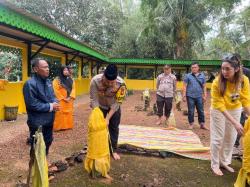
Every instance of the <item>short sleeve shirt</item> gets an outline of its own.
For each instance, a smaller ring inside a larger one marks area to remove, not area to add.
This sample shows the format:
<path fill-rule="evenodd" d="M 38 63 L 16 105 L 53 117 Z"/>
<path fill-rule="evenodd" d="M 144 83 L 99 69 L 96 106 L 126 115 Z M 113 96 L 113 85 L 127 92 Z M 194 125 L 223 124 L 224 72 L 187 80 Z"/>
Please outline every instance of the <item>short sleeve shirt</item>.
<path fill-rule="evenodd" d="M 186 91 L 186 96 L 194 98 L 202 97 L 203 92 L 203 88 L 200 86 L 203 85 L 207 82 L 206 81 L 205 77 L 203 73 L 200 73 L 196 76 L 198 80 L 201 84 L 201 85 L 197 82 L 196 78 L 191 74 L 193 73 L 189 73 L 185 76 L 184 81 L 185 82 L 187 86 Z"/>

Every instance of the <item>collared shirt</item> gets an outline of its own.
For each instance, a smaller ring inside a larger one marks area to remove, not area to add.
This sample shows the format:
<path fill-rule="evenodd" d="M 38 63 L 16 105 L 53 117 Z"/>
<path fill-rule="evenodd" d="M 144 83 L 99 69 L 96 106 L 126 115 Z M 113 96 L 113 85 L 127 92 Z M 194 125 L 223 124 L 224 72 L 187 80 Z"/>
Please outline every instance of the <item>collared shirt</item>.
<path fill-rule="evenodd" d="M 124 80 L 120 77 L 118 76 L 116 80 L 115 85 L 111 87 L 107 87 L 103 82 L 103 74 L 98 74 L 92 78 L 90 85 L 90 106 L 91 108 L 100 107 L 107 110 L 111 108 L 115 110 L 116 111 L 118 110 L 120 105 L 117 101 L 116 98 L 116 94 L 121 85 L 124 84 Z"/>
<path fill-rule="evenodd" d="M 187 85 L 186 90 L 186 96 L 194 98 L 202 97 L 203 92 L 203 88 L 200 86 L 202 85 L 205 86 L 206 81 L 205 77 L 203 73 L 198 73 L 200 74 L 196 75 L 196 78 L 200 81 L 201 85 L 199 84 L 195 78 L 192 74 L 193 73 L 189 73 L 185 76 L 184 81 L 186 84 Z"/>
<path fill-rule="evenodd" d="M 175 75 L 171 74 L 171 73 L 167 75 L 164 73 L 160 74 L 157 78 L 157 86 L 156 84 L 157 90 L 157 95 L 159 95 L 166 98 L 170 97 L 174 97 L 174 96 L 176 89 L 176 79 Z"/>

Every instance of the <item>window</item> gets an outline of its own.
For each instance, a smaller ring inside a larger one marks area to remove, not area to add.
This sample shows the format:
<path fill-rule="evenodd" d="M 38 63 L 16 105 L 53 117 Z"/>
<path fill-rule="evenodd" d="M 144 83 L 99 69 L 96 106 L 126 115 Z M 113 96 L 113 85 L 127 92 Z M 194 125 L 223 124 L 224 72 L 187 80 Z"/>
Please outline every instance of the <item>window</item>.
<path fill-rule="evenodd" d="M 79 63 L 76 61 L 71 61 L 69 65 L 70 66 L 73 68 L 73 78 L 78 78 L 78 77 Z"/>
<path fill-rule="evenodd" d="M 128 72 L 127 73 L 128 79 L 146 80 L 153 80 L 154 78 L 154 69 L 150 68 L 128 68 Z"/>
<path fill-rule="evenodd" d="M 82 72 L 82 77 L 85 78 L 89 78 L 89 64 L 87 63 L 83 63 Z"/>
<path fill-rule="evenodd" d="M 126 77 L 125 76 L 125 66 L 118 66 L 118 75 L 122 78 Z"/>
<path fill-rule="evenodd" d="M 15 82 L 16 81 L 21 81 L 22 79 L 22 50 L 18 48 L 4 46 L 0 45 L 0 79 L 5 79 L 9 81 Z"/>

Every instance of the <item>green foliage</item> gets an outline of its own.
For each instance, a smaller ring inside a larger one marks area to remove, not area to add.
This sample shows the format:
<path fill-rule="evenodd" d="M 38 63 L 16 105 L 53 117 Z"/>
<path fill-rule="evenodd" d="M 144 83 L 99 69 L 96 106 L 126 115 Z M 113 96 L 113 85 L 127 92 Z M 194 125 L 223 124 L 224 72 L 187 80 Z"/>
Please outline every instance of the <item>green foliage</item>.
<path fill-rule="evenodd" d="M 17 48 L 8 47 L 2 46 L 0 46 L 0 79 L 5 79 L 9 81 L 18 81 L 22 80 L 22 57 L 21 50 Z"/>
<path fill-rule="evenodd" d="M 137 58 L 141 57 L 140 54 L 141 49 L 140 48 L 138 45 L 137 40 L 138 35 L 141 31 L 143 28 L 144 21 L 141 13 L 139 12 L 137 12 L 137 13 L 130 16 L 124 23 L 119 32 L 119 35 L 115 41 L 113 47 L 113 56 L 122 58 L 131 57 Z"/>
<path fill-rule="evenodd" d="M 123 58 L 183 59 L 219 59 L 224 52 L 239 52 L 245 58 L 250 58 L 249 40 L 250 38 L 250 25 L 249 21 L 250 13 L 249 7 L 240 14 L 234 13 L 233 9 L 238 6 L 240 0 L 156 0 L 107 0 L 103 1 L 93 0 L 63 0 L 59 1 L 45 0 L 9 0 L 18 6 L 40 17 L 47 22 L 53 24 L 61 30 L 69 34 L 76 39 L 81 40 L 93 47 L 112 56 Z M 206 38 L 206 34 L 212 30 L 214 33 L 212 37 Z M 218 28 L 214 27 L 214 23 L 218 23 Z M 212 25 L 209 21 L 213 22 Z"/>
<path fill-rule="evenodd" d="M 157 53 L 157 58 L 165 57 L 182 59 L 183 58 L 192 58 L 192 46 L 197 42 L 201 42 L 204 38 L 204 34 L 207 28 L 204 23 L 204 21 L 207 17 L 209 15 L 205 7 L 205 5 L 202 1 L 182 0 L 172 0 L 170 1 L 158 0 L 156 4 L 150 1 L 144 0 L 142 2 L 142 9 L 144 13 L 147 13 L 148 17 L 148 24 L 145 28 L 144 33 L 147 36 L 154 35 L 158 37 L 153 39 L 160 47 L 165 46 L 168 50 L 164 50 L 158 54 Z"/>
<path fill-rule="evenodd" d="M 213 59 L 221 59 L 224 54 L 229 53 L 239 53 L 242 57 L 242 59 L 250 59 L 250 47 L 249 43 L 250 39 L 250 23 L 249 19 L 250 13 L 250 6 L 243 11 L 239 13 L 235 14 L 236 13 L 222 15 L 222 18 L 218 19 L 219 31 L 218 33 L 207 42 L 206 50 L 202 53 L 203 57 Z"/>
<path fill-rule="evenodd" d="M 127 73 L 127 78 L 130 79 L 146 80 L 153 80 L 154 78 L 154 69 L 150 68 L 128 68 Z"/>
<path fill-rule="evenodd" d="M 234 7 L 234 5 L 238 5 L 241 1 L 242 0 L 204 0 L 204 1 L 206 4 L 208 9 L 210 9 L 210 11 L 214 11 L 218 13 L 218 14 L 222 11 L 224 10 L 228 12 L 230 12 Z"/>
<path fill-rule="evenodd" d="M 31 13 L 38 16 L 47 22 L 52 24 L 64 32 L 68 33 L 73 37 L 86 43 L 95 48 L 107 53 L 111 53 L 111 49 L 113 42 L 113 40 L 118 33 L 119 28 L 122 23 L 121 19 L 122 15 L 119 9 L 107 1 L 89 0 L 62 0 L 58 1 L 46 0 L 9 0 L 9 1 Z"/>

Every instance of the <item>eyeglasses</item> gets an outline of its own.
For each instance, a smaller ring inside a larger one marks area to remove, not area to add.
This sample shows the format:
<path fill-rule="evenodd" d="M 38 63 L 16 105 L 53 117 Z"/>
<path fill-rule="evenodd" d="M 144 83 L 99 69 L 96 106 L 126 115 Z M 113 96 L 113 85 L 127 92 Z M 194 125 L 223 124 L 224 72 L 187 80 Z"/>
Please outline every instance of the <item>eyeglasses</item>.
<path fill-rule="evenodd" d="M 229 62 L 231 63 L 236 62 L 240 65 L 240 63 L 241 61 L 239 56 L 234 54 L 230 54 L 228 55 L 223 57 L 222 60 L 222 61 Z"/>

